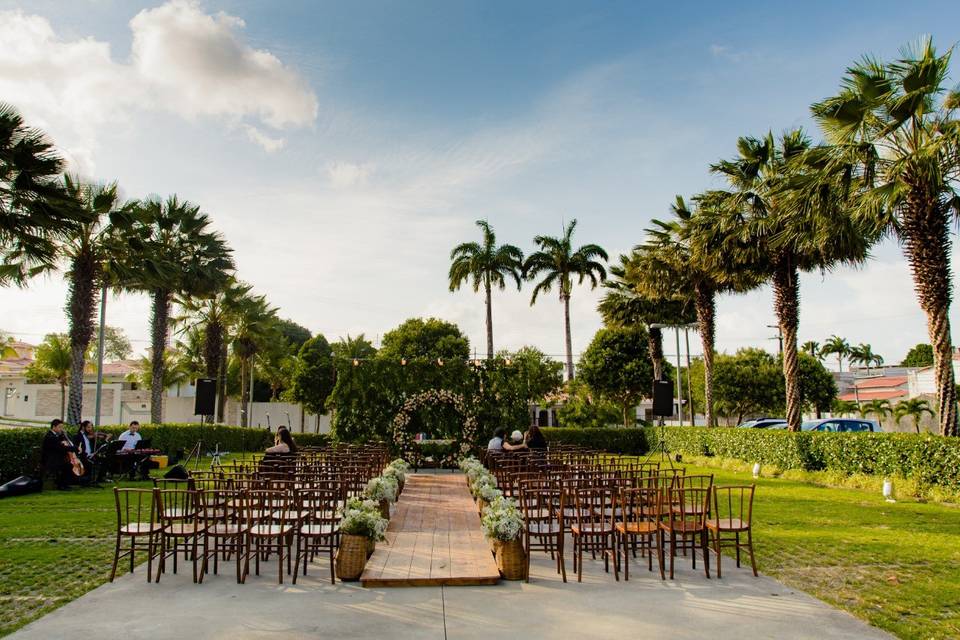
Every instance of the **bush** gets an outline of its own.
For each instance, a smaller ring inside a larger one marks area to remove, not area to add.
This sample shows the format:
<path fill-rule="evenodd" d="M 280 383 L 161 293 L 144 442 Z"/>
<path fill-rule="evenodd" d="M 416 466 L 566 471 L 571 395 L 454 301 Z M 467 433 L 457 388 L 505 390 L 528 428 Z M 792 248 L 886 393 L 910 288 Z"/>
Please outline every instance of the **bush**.
<path fill-rule="evenodd" d="M 542 427 L 541 430 L 548 442 L 552 444 L 572 444 L 595 448 L 612 453 L 617 453 L 637 455 L 645 453 L 648 449 L 646 429 L 637 428 L 550 428 Z"/>
<path fill-rule="evenodd" d="M 940 485 L 953 490 L 960 490 L 960 439 L 921 434 L 895 433 L 793 433 L 785 431 L 726 428 L 704 428 L 673 427 L 664 429 L 666 448 L 672 452 L 701 456 L 716 456 L 760 463 L 786 469 L 838 471 L 847 474 L 865 474 L 908 478 L 922 485 Z M 649 430 L 650 442 L 655 443 L 658 437 L 657 431 Z"/>

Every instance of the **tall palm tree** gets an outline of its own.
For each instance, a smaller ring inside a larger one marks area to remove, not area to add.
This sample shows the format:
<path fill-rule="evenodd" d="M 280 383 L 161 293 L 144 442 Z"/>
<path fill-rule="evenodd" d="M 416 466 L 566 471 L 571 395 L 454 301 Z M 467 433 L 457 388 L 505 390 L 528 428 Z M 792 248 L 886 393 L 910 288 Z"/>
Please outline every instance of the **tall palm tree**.
<path fill-rule="evenodd" d="M 775 312 L 782 337 L 787 423 L 790 430 L 800 431 L 802 417 L 797 341 L 800 299 L 799 273 L 816 270 L 828 270 L 840 264 L 858 264 L 866 259 L 873 237 L 844 209 L 843 190 L 823 177 L 824 151 L 810 146 L 811 142 L 800 129 L 785 132 L 777 141 L 771 133 L 762 138 L 742 137 L 738 140 L 738 155 L 731 160 L 720 161 L 711 167 L 713 172 L 727 179 L 731 191 L 712 193 L 722 204 L 714 209 L 719 215 L 716 227 L 738 247 L 736 268 L 747 266 L 765 275 L 772 282 Z"/>
<path fill-rule="evenodd" d="M 555 285 L 558 289 L 560 300 L 564 307 L 564 321 L 567 379 L 572 380 L 574 376 L 569 305 L 575 277 L 578 284 L 583 284 L 584 280 L 589 280 L 591 289 L 596 288 L 606 277 L 606 267 L 597 259 L 608 260 L 608 255 L 604 249 L 595 244 L 586 244 L 574 250 L 572 244 L 572 237 L 578 221 L 574 218 L 565 228 L 562 237 L 555 237 L 539 235 L 533 239 L 539 249 L 528 257 L 524 263 L 523 270 L 526 278 L 532 280 L 540 279 L 534 288 L 531 299 L 531 306 L 535 303 L 539 294 L 550 292 Z"/>
<path fill-rule="evenodd" d="M 277 310 L 268 304 L 264 296 L 249 295 L 240 300 L 232 346 L 234 352 L 240 363 L 241 390 L 240 401 L 242 406 L 246 407 L 252 395 L 252 389 L 248 382 L 254 359 L 271 339 L 280 339 L 275 324 L 277 320 Z M 249 426 L 249 417 L 246 411 L 241 412 L 241 426 Z"/>
<path fill-rule="evenodd" d="M 58 178 L 64 164 L 52 145 L 40 131 L 27 126 L 15 108 L 8 104 L 0 103 L 0 285 L 12 282 L 21 286 L 32 275 L 55 267 L 59 240 L 75 231 L 78 225 L 85 220 L 84 211 L 75 207 L 65 206 L 65 197 Z"/>
<path fill-rule="evenodd" d="M 135 256 L 130 260 L 131 274 L 127 287 L 148 292 L 153 300 L 151 319 L 151 380 L 165 380 L 166 352 L 172 302 L 175 294 L 207 296 L 224 286 L 234 267 L 230 249 L 219 233 L 210 230 L 210 219 L 196 206 L 172 196 L 163 201 L 155 197 L 136 204 L 136 220 L 133 228 Z M 157 384 L 151 386 L 151 423 L 162 422 L 162 406 L 163 388 Z"/>
<path fill-rule="evenodd" d="M 116 282 L 123 276 L 118 272 L 126 261 L 123 256 L 128 247 L 128 237 L 133 221 L 132 210 L 120 205 L 116 183 L 106 185 L 86 184 L 67 174 L 63 181 L 63 190 L 66 197 L 64 206 L 81 210 L 83 222 L 67 233 L 60 248 L 69 265 L 67 274 L 69 290 L 67 308 L 72 358 L 72 369 L 70 375 L 67 422 L 76 425 L 82 420 L 83 384 L 87 352 L 94 341 L 94 334 L 97 292 L 107 285 L 111 277 Z"/>
<path fill-rule="evenodd" d="M 960 171 L 957 155 L 959 135 L 956 116 L 960 94 L 949 89 L 947 82 L 951 52 L 939 56 L 930 37 L 903 50 L 899 59 L 887 63 L 867 57 L 848 68 L 837 94 L 811 106 L 812 112 L 832 147 L 835 168 L 849 177 L 856 214 L 899 239 L 911 270 L 919 302 L 927 317 L 928 332 L 935 356 L 935 376 L 938 395 L 939 430 L 942 435 L 958 436 L 957 405 L 949 315 L 952 286 L 950 268 L 950 226 L 960 203 L 955 187 Z"/>
<path fill-rule="evenodd" d="M 66 411 L 66 391 L 72 366 L 70 339 L 64 334 L 48 334 L 37 348 L 35 352 L 34 363 L 28 368 L 27 377 L 32 380 L 51 380 L 59 384 L 61 391 L 61 407 L 60 418 L 63 419 Z"/>
<path fill-rule="evenodd" d="M 832 414 L 838 414 L 841 416 L 851 415 L 859 411 L 859 406 L 857 402 L 850 400 L 843 400 L 835 399 L 833 403 L 832 410 Z"/>
<path fill-rule="evenodd" d="M 859 410 L 862 417 L 867 417 L 871 415 L 876 415 L 879 423 L 882 423 L 885 416 L 890 415 L 893 411 L 888 400 L 874 399 L 861 405 Z"/>
<path fill-rule="evenodd" d="M 835 335 L 831 335 L 821 348 L 820 353 L 821 357 L 832 355 L 836 355 L 838 363 L 838 371 L 842 372 L 843 359 L 851 354 L 851 349 L 847 340 Z"/>
<path fill-rule="evenodd" d="M 816 341 L 806 341 L 800 346 L 800 350 L 810 355 L 820 361 L 822 361 L 823 357 L 820 343 Z"/>
<path fill-rule="evenodd" d="M 866 367 L 868 375 L 872 366 L 881 366 L 884 361 L 883 357 L 873 352 L 871 344 L 862 343 L 850 348 L 849 359 L 851 363 L 855 362 Z"/>
<path fill-rule="evenodd" d="M 513 278 L 519 291 L 522 283 L 523 255 L 520 249 L 510 244 L 497 245 L 495 233 L 487 220 L 479 220 L 475 223 L 481 228 L 483 237 L 482 243 L 471 242 L 459 244 L 451 252 L 451 264 L 449 272 L 449 287 L 451 292 L 459 289 L 464 282 L 472 278 L 474 293 L 483 288 L 485 296 L 486 312 L 487 359 L 494 358 L 492 311 L 492 288 L 496 287 L 502 290 L 506 288 L 506 278 Z"/>
<path fill-rule="evenodd" d="M 704 412 L 708 426 L 715 426 L 713 391 L 713 366 L 715 347 L 716 296 L 721 293 L 749 290 L 758 284 L 754 275 L 749 269 L 727 269 L 724 264 L 728 261 L 724 245 L 706 250 L 702 247 L 704 238 L 710 235 L 704 208 L 713 205 L 697 196 L 694 200 L 699 206 L 691 209 L 680 195 L 671 207 L 672 217 L 669 221 L 652 220 L 653 227 L 647 230 L 647 243 L 636 248 L 635 259 L 629 266 L 627 274 L 642 294 L 658 297 L 673 297 L 694 310 L 702 345 L 704 368 Z"/>
<path fill-rule="evenodd" d="M 924 414 L 935 415 L 928 402 L 922 398 L 911 398 L 899 402 L 894 406 L 893 414 L 898 424 L 905 417 L 912 417 L 915 427 L 916 433 L 920 434 L 920 423 Z"/>
<path fill-rule="evenodd" d="M 176 301 L 183 313 L 174 320 L 188 330 L 201 329 L 204 337 L 203 356 L 204 368 L 203 372 L 206 377 L 216 379 L 217 395 L 217 422 L 224 422 L 226 395 L 228 345 L 233 339 L 232 334 L 242 302 L 250 293 L 252 287 L 230 275 L 221 287 L 209 295 L 197 296 L 180 296 Z"/>
<path fill-rule="evenodd" d="M 362 332 L 353 338 L 348 334 L 330 345 L 335 358 L 343 360 L 347 359 L 351 360 L 355 359 L 359 360 L 373 357 L 377 351 L 371 342 L 366 339 Z"/>
<path fill-rule="evenodd" d="M 691 306 L 674 297 L 660 297 L 638 294 L 639 284 L 627 275 L 628 271 L 635 274 L 636 270 L 630 268 L 632 263 L 638 260 L 637 251 L 628 255 L 620 255 L 620 265 L 610 266 L 610 277 L 602 284 L 607 290 L 597 307 L 606 326 L 627 328 L 642 325 L 646 327 L 648 339 L 648 351 L 652 362 L 655 381 L 662 379 L 664 357 L 662 329 L 657 324 L 686 325 L 696 321 L 696 315 Z"/>

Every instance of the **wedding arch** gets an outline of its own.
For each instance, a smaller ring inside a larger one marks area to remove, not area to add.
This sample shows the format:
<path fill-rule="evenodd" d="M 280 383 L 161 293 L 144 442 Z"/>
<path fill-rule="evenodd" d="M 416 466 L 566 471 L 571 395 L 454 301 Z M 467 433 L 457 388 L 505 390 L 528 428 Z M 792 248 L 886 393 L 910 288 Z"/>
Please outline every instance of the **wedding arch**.
<path fill-rule="evenodd" d="M 413 435 L 408 428 L 414 413 L 423 406 L 430 406 L 447 405 L 454 409 L 460 416 L 463 422 L 459 437 L 455 438 L 456 444 L 455 450 L 463 454 L 468 453 L 473 446 L 477 436 L 478 422 L 469 404 L 461 394 L 441 389 L 430 389 L 411 396 L 405 400 L 393 421 L 393 437 L 394 443 L 402 453 L 414 451 L 415 443 Z"/>

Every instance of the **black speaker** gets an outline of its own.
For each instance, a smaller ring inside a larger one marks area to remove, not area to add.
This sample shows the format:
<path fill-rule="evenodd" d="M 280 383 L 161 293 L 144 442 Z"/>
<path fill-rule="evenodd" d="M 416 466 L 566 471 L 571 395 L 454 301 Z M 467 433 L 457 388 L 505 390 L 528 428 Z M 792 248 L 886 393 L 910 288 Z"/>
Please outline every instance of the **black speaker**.
<path fill-rule="evenodd" d="M 164 477 L 165 479 L 182 480 L 187 480 L 189 477 L 189 473 L 183 465 L 178 464 L 172 467 L 165 473 Z"/>
<path fill-rule="evenodd" d="M 216 383 L 214 379 L 210 378 L 197 378 L 196 383 L 195 410 L 194 415 L 201 416 L 211 416 L 215 414 L 216 410 Z"/>
<path fill-rule="evenodd" d="M 668 417 L 672 416 L 674 412 L 673 399 L 673 387 L 671 382 L 667 380 L 655 380 L 653 388 L 653 403 L 652 414 L 657 417 Z"/>

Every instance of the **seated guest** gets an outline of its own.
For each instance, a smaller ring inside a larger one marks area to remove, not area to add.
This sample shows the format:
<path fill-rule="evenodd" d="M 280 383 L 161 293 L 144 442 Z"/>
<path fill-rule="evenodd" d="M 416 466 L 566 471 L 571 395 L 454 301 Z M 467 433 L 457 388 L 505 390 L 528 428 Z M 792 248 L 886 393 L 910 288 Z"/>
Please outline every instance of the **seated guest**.
<path fill-rule="evenodd" d="M 493 437 L 489 442 L 487 448 L 488 451 L 502 451 L 504 447 L 503 446 L 506 433 L 505 429 L 501 428 L 497 428 L 494 432 Z"/>
<path fill-rule="evenodd" d="M 503 442 L 503 450 L 510 451 L 523 450 L 528 448 L 527 444 L 523 442 L 524 436 L 519 430 L 515 430 L 511 435 L 510 442 Z"/>
<path fill-rule="evenodd" d="M 540 429 L 537 425 L 531 425 L 524 438 L 526 444 L 529 449 L 547 449 L 547 442 Z"/>
<path fill-rule="evenodd" d="M 62 420 L 53 419 L 50 428 L 45 434 L 42 445 L 41 458 L 45 471 L 53 475 L 56 488 L 60 490 L 69 490 L 69 484 L 75 476 L 73 475 L 70 462 L 67 456 L 69 452 L 76 452 L 76 448 L 65 433 Z"/>
<path fill-rule="evenodd" d="M 275 439 L 275 445 L 266 449 L 265 453 L 272 454 L 280 454 L 295 453 L 297 449 L 296 445 L 289 430 L 284 426 L 279 426 L 277 432 Z"/>
<path fill-rule="evenodd" d="M 132 421 L 129 426 L 129 428 L 118 436 L 118 440 L 124 442 L 121 450 L 126 451 L 131 450 L 136 448 L 137 443 L 141 441 L 142 437 L 139 432 L 140 428 L 140 425 L 138 421 Z"/>

